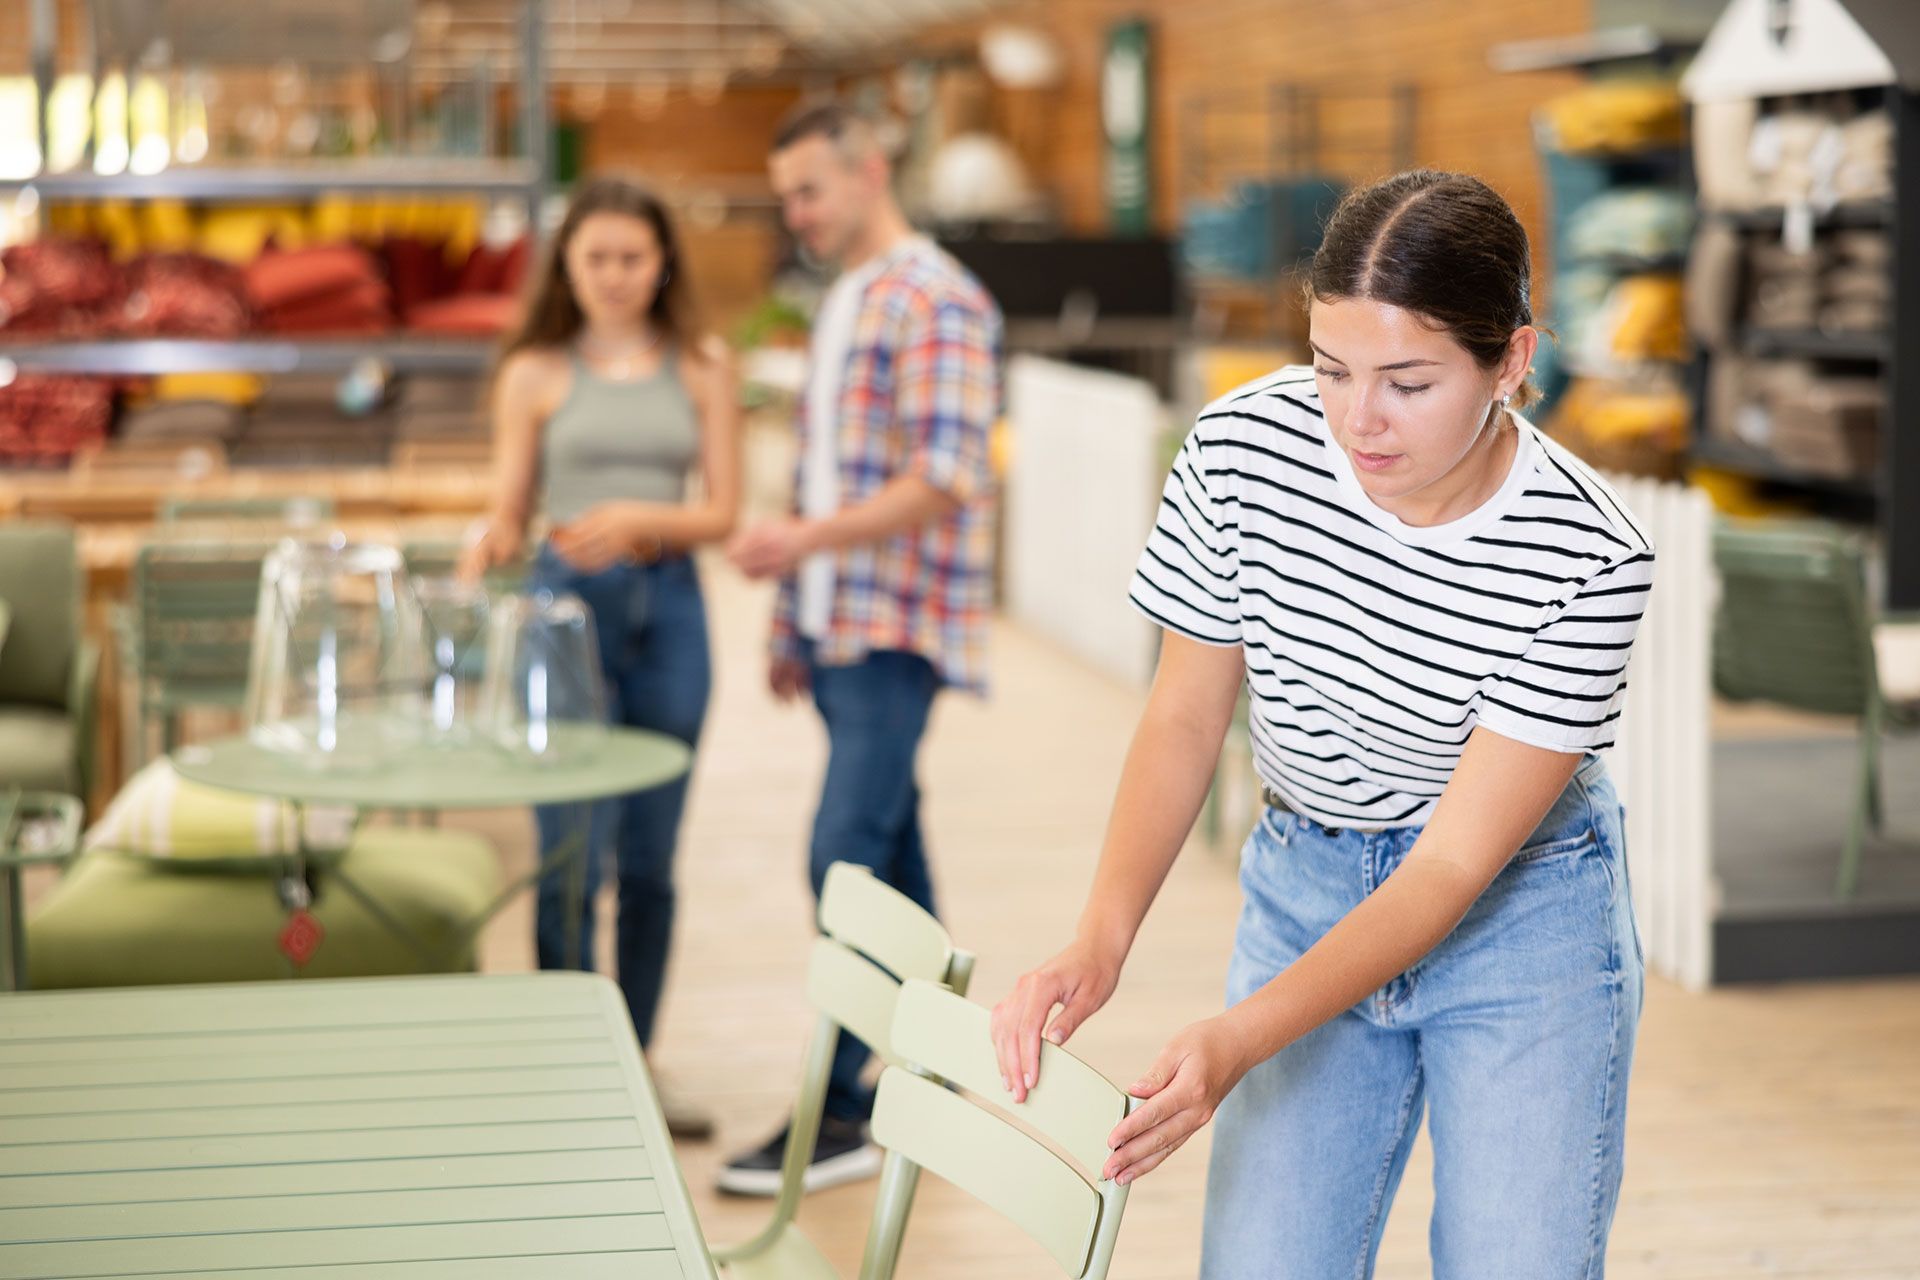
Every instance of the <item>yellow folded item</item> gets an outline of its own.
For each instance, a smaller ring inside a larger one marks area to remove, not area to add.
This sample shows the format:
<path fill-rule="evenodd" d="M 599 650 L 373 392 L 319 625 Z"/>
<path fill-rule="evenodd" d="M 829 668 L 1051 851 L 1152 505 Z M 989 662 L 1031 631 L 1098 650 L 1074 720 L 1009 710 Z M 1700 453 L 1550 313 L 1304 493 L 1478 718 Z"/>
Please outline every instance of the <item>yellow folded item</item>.
<path fill-rule="evenodd" d="M 152 200 L 140 208 L 139 227 L 145 249 L 150 251 L 183 252 L 193 249 L 197 238 L 195 219 L 187 204 L 177 200 Z"/>
<path fill-rule="evenodd" d="M 246 868 L 301 853 L 314 861 L 340 857 L 351 841 L 357 820 L 356 810 L 337 806 L 296 806 L 281 800 L 215 789 L 182 779 L 164 757 L 146 766 L 131 778 L 83 840 L 83 848 L 111 850 L 129 856 L 190 865 L 196 869 Z"/>
<path fill-rule="evenodd" d="M 263 380 L 255 375 L 227 373 L 175 373 L 161 376 L 154 381 L 152 396 L 155 401 L 208 400 L 242 406 L 249 405 L 260 396 Z"/>
<path fill-rule="evenodd" d="M 1676 84 L 1664 80 L 1630 80 L 1599 83 L 1556 97 L 1541 107 L 1541 118 L 1556 147 L 1565 152 L 1627 151 L 1656 146 L 1679 146 L 1687 140 L 1686 105 Z"/>

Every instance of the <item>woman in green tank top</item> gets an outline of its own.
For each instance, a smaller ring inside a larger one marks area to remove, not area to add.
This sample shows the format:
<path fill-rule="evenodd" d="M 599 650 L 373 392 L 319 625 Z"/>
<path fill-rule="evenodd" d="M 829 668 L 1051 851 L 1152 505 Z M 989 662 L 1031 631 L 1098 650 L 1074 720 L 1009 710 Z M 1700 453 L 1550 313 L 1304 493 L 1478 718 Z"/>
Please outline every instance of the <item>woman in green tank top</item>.
<path fill-rule="evenodd" d="M 534 281 L 523 322 L 503 350 L 494 381 L 495 483 L 489 517 L 461 566 L 469 578 L 520 558 L 537 505 L 548 529 L 532 563 L 531 587 L 579 595 L 592 609 L 613 720 L 697 743 L 711 684 L 706 619 L 692 549 L 727 537 L 735 525 L 741 485 L 739 393 L 732 356 L 699 327 L 674 227 L 660 201 L 629 181 L 605 176 L 585 183 L 574 198 Z M 588 896 L 577 955 L 567 955 L 564 895 L 555 876 L 540 882 L 536 946 L 542 968 L 593 968 L 593 896 L 609 844 L 613 847 L 619 894 L 615 951 L 619 978 L 642 1048 L 650 1045 L 665 975 L 675 906 L 672 864 L 686 793 L 686 780 L 595 806 Z M 567 831 L 565 809 L 540 809 L 542 860 L 550 858 Z M 709 1120 L 669 1102 L 668 1123 L 680 1136 L 706 1136 Z M 689 497 L 688 478 L 698 473 L 698 497 Z"/>

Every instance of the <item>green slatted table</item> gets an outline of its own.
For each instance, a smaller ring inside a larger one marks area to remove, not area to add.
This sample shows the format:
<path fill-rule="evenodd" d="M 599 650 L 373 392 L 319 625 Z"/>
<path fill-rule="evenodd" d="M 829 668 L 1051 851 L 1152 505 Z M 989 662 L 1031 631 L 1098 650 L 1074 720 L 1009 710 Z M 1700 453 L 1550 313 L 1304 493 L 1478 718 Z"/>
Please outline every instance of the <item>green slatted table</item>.
<path fill-rule="evenodd" d="M 363 1278 L 367 1280 L 693 1280 L 715 1276 L 623 1003 L 611 982 L 595 975 L 553 972 L 34 993 L 0 997 L 0 1278 L 219 1275 L 223 1280 Z"/>

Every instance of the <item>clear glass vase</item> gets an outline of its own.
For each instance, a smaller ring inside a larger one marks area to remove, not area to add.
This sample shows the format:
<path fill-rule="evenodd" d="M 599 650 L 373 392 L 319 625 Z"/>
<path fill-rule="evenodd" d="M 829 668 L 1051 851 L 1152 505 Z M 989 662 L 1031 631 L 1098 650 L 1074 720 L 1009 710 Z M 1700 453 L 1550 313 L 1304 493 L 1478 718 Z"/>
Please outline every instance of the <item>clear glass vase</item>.
<path fill-rule="evenodd" d="M 492 740 L 515 756 L 536 763 L 561 763 L 592 751 L 592 735 L 569 731 L 606 724 L 608 707 L 592 612 L 578 596 L 544 591 L 495 599 L 489 620 L 487 672 L 480 716 Z"/>
<path fill-rule="evenodd" d="M 467 746 L 486 739 L 481 713 L 482 697 L 488 666 L 492 597 L 483 586 L 448 577 L 415 577 L 414 584 L 425 625 L 428 673 L 426 738 L 432 745 Z"/>
<path fill-rule="evenodd" d="M 387 545 L 349 542 L 339 534 L 323 542 L 285 540 L 269 553 L 263 563 L 249 674 L 245 719 L 254 742 L 320 768 L 374 770 L 424 739 L 426 726 L 427 650 L 421 607 L 399 549 Z"/>

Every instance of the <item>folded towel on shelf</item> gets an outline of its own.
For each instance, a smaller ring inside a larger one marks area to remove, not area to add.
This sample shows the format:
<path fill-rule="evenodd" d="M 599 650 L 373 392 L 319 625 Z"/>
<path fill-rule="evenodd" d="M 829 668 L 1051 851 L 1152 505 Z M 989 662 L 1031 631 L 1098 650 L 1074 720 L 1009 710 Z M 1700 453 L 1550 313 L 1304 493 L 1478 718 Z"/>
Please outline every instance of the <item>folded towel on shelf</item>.
<path fill-rule="evenodd" d="M 1817 327 L 1824 332 L 1838 334 L 1864 334 L 1886 332 L 1891 324 L 1891 300 L 1855 299 L 1830 302 L 1822 305 L 1817 314 Z"/>

